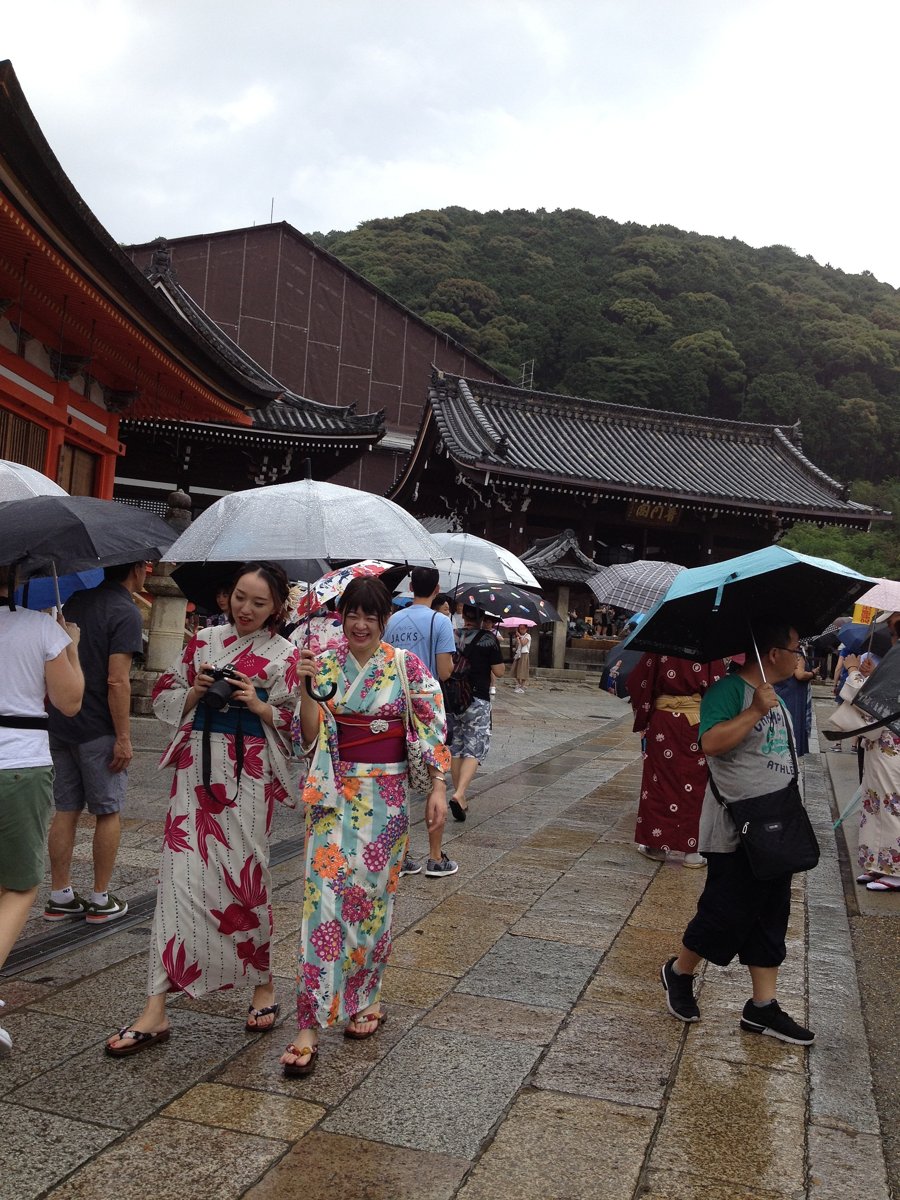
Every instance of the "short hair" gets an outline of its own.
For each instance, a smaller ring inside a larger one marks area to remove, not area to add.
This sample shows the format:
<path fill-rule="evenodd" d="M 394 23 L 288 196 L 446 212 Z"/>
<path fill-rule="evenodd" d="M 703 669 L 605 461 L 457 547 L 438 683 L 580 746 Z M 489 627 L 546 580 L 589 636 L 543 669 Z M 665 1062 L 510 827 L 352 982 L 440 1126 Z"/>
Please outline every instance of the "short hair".
<path fill-rule="evenodd" d="M 411 589 L 414 597 L 420 598 L 429 597 L 438 585 L 440 576 L 436 567 L 418 566 L 412 569 L 410 573 Z"/>
<path fill-rule="evenodd" d="M 240 579 L 247 574 L 258 574 L 269 588 L 275 610 L 266 622 L 266 626 L 272 634 L 277 632 L 286 619 L 288 595 L 290 590 L 290 585 L 284 570 L 280 565 L 266 561 L 252 561 L 244 564 L 236 571 L 228 587 L 229 597 L 229 619 L 233 622 L 234 618 L 231 609 L 231 597 Z"/>
<path fill-rule="evenodd" d="M 786 648 L 790 640 L 791 630 L 796 627 L 789 622 L 779 618 L 772 620 L 761 620 L 754 623 L 748 633 L 748 638 L 744 650 L 748 658 L 748 662 L 754 660 L 757 650 L 761 657 L 773 648 Z"/>
<path fill-rule="evenodd" d="M 391 612 L 391 597 L 386 587 L 377 577 L 355 577 L 346 587 L 338 603 L 338 610 L 342 618 L 346 618 L 347 614 L 354 609 L 359 609 L 368 615 L 376 617 L 383 632 Z"/>
<path fill-rule="evenodd" d="M 133 562 L 108 566 L 104 568 L 104 576 L 106 580 L 121 583 L 125 580 L 135 567 L 143 567 L 146 561 L 144 558 Z"/>
<path fill-rule="evenodd" d="M 448 594 L 444 592 L 439 592 L 434 598 L 431 603 L 431 608 L 434 610 L 440 609 L 445 603 L 450 607 L 451 613 L 455 607 L 455 603 L 452 597 Z"/>

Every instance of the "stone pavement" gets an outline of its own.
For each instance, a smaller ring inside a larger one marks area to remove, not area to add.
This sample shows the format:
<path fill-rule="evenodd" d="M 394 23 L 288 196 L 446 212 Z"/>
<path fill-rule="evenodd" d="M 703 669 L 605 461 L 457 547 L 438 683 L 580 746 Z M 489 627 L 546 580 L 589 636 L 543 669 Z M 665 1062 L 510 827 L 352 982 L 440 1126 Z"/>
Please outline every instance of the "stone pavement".
<path fill-rule="evenodd" d="M 389 1022 L 364 1045 L 326 1034 L 317 1073 L 307 1080 L 284 1080 L 276 1060 L 292 1029 L 290 1010 L 302 879 L 296 854 L 274 866 L 275 974 L 288 1015 L 273 1037 L 243 1033 L 244 992 L 173 1002 L 170 1043 L 128 1060 L 111 1062 L 101 1054 L 104 1036 L 142 1007 L 146 965 L 147 923 L 103 930 L 104 936 L 41 958 L 47 928 L 36 918 L 0 986 L 16 1047 L 0 1064 L 0 1200 L 254 1197 L 357 1200 L 554 1198 L 826 1198 L 850 1193 L 883 1200 L 888 1192 L 846 901 L 846 848 L 831 833 L 833 796 L 823 755 L 806 758 L 806 795 L 824 850 L 818 870 L 798 880 L 781 998 L 790 1012 L 819 1032 L 812 1051 L 742 1034 L 736 1023 L 748 988 L 743 970 L 707 968 L 699 989 L 703 1021 L 687 1028 L 666 1015 L 657 972 L 675 948 L 703 884 L 703 872 L 642 859 L 631 846 L 641 759 L 624 705 L 589 685 L 540 684 L 521 697 L 502 687 L 495 708 L 495 748 L 476 784 L 469 821 L 448 828 L 447 846 L 462 868 L 451 880 L 405 877 L 397 900 L 394 953 L 384 980 Z M 131 812 L 121 859 L 120 890 L 137 902 L 152 889 L 167 781 L 151 771 L 160 733 L 148 721 L 133 774 Z M 274 839 L 289 849 L 300 832 L 296 813 L 279 813 Z M 78 854 L 79 880 L 89 868 L 88 828 Z M 421 819 L 412 834 L 416 851 L 426 846 Z"/>

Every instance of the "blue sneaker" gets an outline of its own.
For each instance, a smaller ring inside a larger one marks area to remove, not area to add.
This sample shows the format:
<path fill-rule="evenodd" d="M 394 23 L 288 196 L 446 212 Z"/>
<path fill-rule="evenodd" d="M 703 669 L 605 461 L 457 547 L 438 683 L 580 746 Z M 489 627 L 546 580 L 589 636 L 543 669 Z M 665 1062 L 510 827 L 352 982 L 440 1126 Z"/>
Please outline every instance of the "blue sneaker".
<path fill-rule="evenodd" d="M 413 875 L 421 873 L 422 869 L 422 864 L 414 860 L 411 856 L 407 854 L 404 859 L 400 871 L 400 876 Z"/>
<path fill-rule="evenodd" d="M 452 860 L 442 851 L 440 860 L 439 861 L 428 858 L 426 866 L 425 873 L 427 877 L 441 877 L 453 875 L 458 872 L 459 868 L 458 863 Z"/>

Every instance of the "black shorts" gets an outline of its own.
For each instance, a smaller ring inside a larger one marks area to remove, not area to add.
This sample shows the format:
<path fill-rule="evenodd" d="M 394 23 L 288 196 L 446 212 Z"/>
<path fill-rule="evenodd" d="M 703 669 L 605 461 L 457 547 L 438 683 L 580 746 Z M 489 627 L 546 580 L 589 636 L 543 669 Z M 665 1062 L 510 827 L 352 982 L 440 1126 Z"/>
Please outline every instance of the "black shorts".
<path fill-rule="evenodd" d="M 726 966 L 736 957 L 745 966 L 779 967 L 786 957 L 785 939 L 790 913 L 792 875 L 787 874 L 774 880 L 760 881 L 753 876 L 743 848 L 733 852 L 707 854 L 707 875 L 704 890 L 699 900 L 696 914 L 687 927 L 683 939 L 686 948 L 717 965 Z"/>

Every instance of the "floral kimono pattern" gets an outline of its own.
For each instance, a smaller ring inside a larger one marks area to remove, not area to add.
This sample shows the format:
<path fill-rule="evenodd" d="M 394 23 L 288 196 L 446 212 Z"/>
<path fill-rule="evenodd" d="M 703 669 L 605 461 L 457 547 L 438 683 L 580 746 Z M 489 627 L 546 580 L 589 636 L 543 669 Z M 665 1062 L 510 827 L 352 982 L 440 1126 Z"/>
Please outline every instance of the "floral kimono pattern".
<path fill-rule="evenodd" d="M 699 702 L 708 687 L 726 674 L 726 665 L 721 659 L 704 665 L 672 656 L 644 654 L 628 675 L 627 687 L 635 713 L 634 730 L 643 734 L 643 769 L 635 841 L 654 849 L 690 853 L 697 850 L 700 815 L 708 778 L 706 761 L 699 744 Z"/>
<path fill-rule="evenodd" d="M 864 739 L 865 747 L 858 853 L 858 862 L 863 871 L 900 877 L 900 737 L 886 728 Z"/>
<path fill-rule="evenodd" d="M 306 877 L 298 972 L 298 1027 L 324 1027 L 345 1020 L 379 1000 L 383 971 L 390 955 L 393 905 L 408 836 L 406 762 L 379 764 L 348 762 L 339 759 L 335 713 L 361 714 L 384 719 L 403 717 L 405 699 L 396 664 L 398 651 L 383 642 L 362 668 L 345 646 L 320 656 L 316 691 L 333 682 L 337 694 L 321 707 L 319 735 L 313 746 L 303 746 L 298 707 L 293 728 L 298 752 L 311 755 L 303 798 L 307 808 Z M 442 771 L 449 767 L 449 753 L 444 743 L 446 726 L 440 686 L 417 657 L 411 654 L 405 657 L 411 703 L 409 738 L 418 738 L 426 762 Z"/>
<path fill-rule="evenodd" d="M 291 807 L 290 727 L 299 681 L 296 670 L 300 652 L 286 640 L 265 630 L 240 636 L 230 624 L 201 630 L 190 642 L 176 666 L 160 678 L 154 691 L 154 712 L 164 722 L 178 727 L 159 764 L 175 768 L 166 822 L 151 943 L 149 992 L 182 991 L 193 997 L 243 983 L 253 986 L 269 981 L 272 926 L 269 869 L 269 835 L 276 800 Z M 210 787 L 203 782 L 203 731 L 193 726 L 210 713 L 201 703 L 182 719 L 185 698 L 204 662 L 220 668 L 229 663 L 253 680 L 258 692 L 274 707 L 275 729 L 244 711 L 240 748 L 236 731 L 216 731 L 215 721 L 209 734 Z"/>

